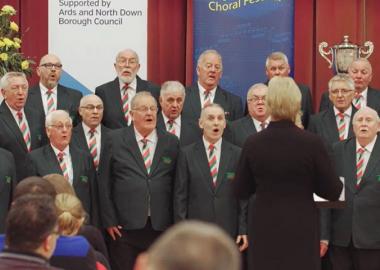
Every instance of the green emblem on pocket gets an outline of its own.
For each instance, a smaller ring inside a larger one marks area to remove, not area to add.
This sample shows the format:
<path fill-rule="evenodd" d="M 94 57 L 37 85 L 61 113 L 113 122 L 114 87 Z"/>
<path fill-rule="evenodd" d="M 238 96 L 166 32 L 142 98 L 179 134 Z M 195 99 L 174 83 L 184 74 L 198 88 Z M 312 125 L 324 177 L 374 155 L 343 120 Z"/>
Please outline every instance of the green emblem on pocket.
<path fill-rule="evenodd" d="M 5 182 L 8 184 L 10 184 L 12 179 L 11 176 L 5 176 Z"/>
<path fill-rule="evenodd" d="M 162 157 L 162 161 L 166 164 L 171 164 L 172 161 L 170 157 Z"/>
<path fill-rule="evenodd" d="M 88 182 L 88 177 L 86 176 L 80 176 L 80 181 L 86 183 Z"/>
<path fill-rule="evenodd" d="M 233 172 L 228 172 L 227 171 L 226 176 L 228 180 L 233 180 L 235 177 L 235 173 Z"/>

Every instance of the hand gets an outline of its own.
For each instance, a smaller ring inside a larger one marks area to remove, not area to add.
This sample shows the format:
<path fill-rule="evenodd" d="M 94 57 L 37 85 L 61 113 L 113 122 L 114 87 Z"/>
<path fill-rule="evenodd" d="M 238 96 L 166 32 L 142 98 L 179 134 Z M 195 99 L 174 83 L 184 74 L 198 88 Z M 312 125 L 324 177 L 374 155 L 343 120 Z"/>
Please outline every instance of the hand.
<path fill-rule="evenodd" d="M 116 236 L 117 234 L 120 238 L 122 235 L 120 231 L 121 228 L 122 230 L 122 228 L 119 224 L 118 226 L 114 226 L 110 227 L 107 228 L 107 231 L 113 240 L 116 240 Z"/>
<path fill-rule="evenodd" d="M 328 249 L 328 244 L 327 244 L 324 242 L 320 242 L 320 256 L 321 258 L 324 257 Z"/>
<path fill-rule="evenodd" d="M 236 245 L 237 243 L 239 247 L 239 251 L 241 252 L 247 249 L 248 247 L 248 236 L 246 235 L 238 235 L 236 239 Z"/>

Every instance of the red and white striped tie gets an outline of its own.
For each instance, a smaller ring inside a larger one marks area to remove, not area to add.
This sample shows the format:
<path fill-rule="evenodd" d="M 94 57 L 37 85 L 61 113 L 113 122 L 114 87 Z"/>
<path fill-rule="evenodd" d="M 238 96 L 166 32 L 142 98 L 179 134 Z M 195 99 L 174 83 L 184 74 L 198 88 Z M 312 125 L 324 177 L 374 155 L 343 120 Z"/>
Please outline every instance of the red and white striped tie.
<path fill-rule="evenodd" d="M 353 100 L 353 104 L 358 111 L 361 107 L 361 99 L 364 97 L 360 94 L 356 96 Z"/>
<path fill-rule="evenodd" d="M 17 114 L 18 120 L 18 124 L 23 137 L 25 143 L 28 151 L 30 152 L 31 150 L 31 137 L 29 129 L 25 119 L 24 115 L 22 111 L 18 111 Z"/>
<path fill-rule="evenodd" d="M 212 144 L 209 145 L 209 150 L 208 161 L 210 169 L 210 173 L 213 181 L 213 186 L 216 187 L 217 177 L 218 172 L 217 163 L 217 159 L 215 151 L 215 146 Z"/>
<path fill-rule="evenodd" d="M 345 117 L 344 113 L 338 113 L 337 115 L 339 119 L 338 124 L 339 140 L 341 141 L 345 139 L 346 127 Z"/>
<path fill-rule="evenodd" d="M 128 89 L 129 85 L 127 83 L 123 86 L 122 103 L 124 116 L 125 120 L 129 126 L 129 100 Z"/>
<path fill-rule="evenodd" d="M 65 154 L 64 152 L 59 152 L 57 155 L 59 162 L 62 173 L 62 174 L 66 180 L 69 180 L 68 170 L 67 165 L 64 158 Z"/>
<path fill-rule="evenodd" d="M 48 114 L 53 111 L 55 110 L 55 105 L 53 95 L 53 91 L 52 89 L 48 89 L 47 93 L 46 91 L 47 97 L 47 114 Z"/>
<path fill-rule="evenodd" d="M 148 145 L 148 139 L 144 138 L 140 140 L 143 144 L 142 150 L 142 154 L 145 166 L 148 174 L 150 173 L 150 171 L 152 163 L 150 151 L 150 147 Z"/>
<path fill-rule="evenodd" d="M 211 100 L 211 92 L 209 91 L 204 91 L 204 101 L 203 108 L 204 108 L 212 103 Z"/>
<path fill-rule="evenodd" d="M 364 174 L 364 158 L 365 148 L 360 148 L 357 150 L 357 154 L 356 173 L 356 178 L 357 182 L 356 183 L 356 187 L 358 188 L 362 180 L 362 178 Z"/>
<path fill-rule="evenodd" d="M 90 137 L 88 145 L 91 155 L 93 159 L 93 164 L 94 162 L 95 169 L 97 169 L 99 164 L 99 158 L 97 144 L 95 133 L 97 131 L 94 129 L 90 129 L 89 134 Z"/>
<path fill-rule="evenodd" d="M 174 120 L 168 120 L 168 132 L 174 135 L 176 135 L 176 132 L 174 124 Z"/>

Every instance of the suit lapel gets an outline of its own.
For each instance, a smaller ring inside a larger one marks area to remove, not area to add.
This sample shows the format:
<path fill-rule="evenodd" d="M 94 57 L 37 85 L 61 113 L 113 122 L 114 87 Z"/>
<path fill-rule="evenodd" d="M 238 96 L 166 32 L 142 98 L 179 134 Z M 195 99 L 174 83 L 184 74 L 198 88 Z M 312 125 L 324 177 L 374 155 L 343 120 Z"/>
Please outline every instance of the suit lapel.
<path fill-rule="evenodd" d="M 104 148 L 106 144 L 106 140 L 107 134 L 108 131 L 106 127 L 101 124 L 101 141 L 100 143 L 101 147 L 99 159 L 99 163 L 100 163 L 103 157 L 104 153 L 105 153 Z"/>
<path fill-rule="evenodd" d="M 70 152 L 71 159 L 73 171 L 73 186 L 76 185 L 77 182 L 79 178 L 78 172 L 82 171 L 80 170 L 81 164 L 82 164 L 80 155 L 77 152 L 74 147 L 70 146 L 69 150 Z"/>
<path fill-rule="evenodd" d="M 50 171 L 55 171 L 60 173 L 61 175 L 62 173 L 62 172 L 61 168 L 59 164 L 59 162 L 55 153 L 50 144 L 45 147 L 45 154 L 47 162 L 46 166 L 50 166 Z"/>
<path fill-rule="evenodd" d="M 18 142 L 25 152 L 28 152 L 27 147 L 24 140 L 23 136 L 19 127 L 10 110 L 7 106 L 5 102 L 5 100 L 1 105 L 0 109 L 0 113 L 3 115 L 4 123 L 11 131 L 17 139 Z"/>
<path fill-rule="evenodd" d="M 347 147 L 347 153 L 343 153 L 345 154 L 344 158 L 345 162 L 343 165 L 344 168 L 346 168 L 347 172 L 345 175 L 352 176 L 352 179 L 345 179 L 346 185 L 346 186 L 352 190 L 352 192 L 356 192 L 356 141 L 353 137 L 349 143 Z"/>
<path fill-rule="evenodd" d="M 204 177 L 201 178 L 205 181 L 205 183 L 209 188 L 211 192 L 215 192 L 209 166 L 208 163 L 207 152 L 206 154 L 204 143 L 203 145 L 203 140 L 200 140 L 195 146 L 194 153 L 195 151 L 194 156 L 195 162 L 200 170 L 204 176 Z"/>
<path fill-rule="evenodd" d="M 380 159 L 380 146 L 379 139 L 377 139 L 373 148 L 373 150 L 368 161 L 366 168 L 364 172 L 362 184 L 361 182 L 360 187 L 364 186 L 370 178 L 371 174 L 374 170 L 374 169 L 379 167 Z"/>
<path fill-rule="evenodd" d="M 147 172 L 138 143 L 137 144 L 135 133 L 133 129 L 134 128 L 124 128 L 125 130 L 125 134 L 123 137 L 128 150 L 131 154 L 140 168 L 143 173 L 147 176 Z"/>
<path fill-rule="evenodd" d="M 115 102 L 114 103 L 113 110 L 118 111 L 118 113 L 122 115 L 124 120 L 124 115 L 122 105 L 121 95 L 119 81 L 117 77 L 113 82 L 112 86 L 109 90 L 110 100 Z"/>
<path fill-rule="evenodd" d="M 324 121 L 327 126 L 327 127 L 325 130 L 329 133 L 329 137 L 333 139 L 333 141 L 339 141 L 339 134 L 337 125 L 336 120 L 336 118 L 333 107 L 329 108 L 326 114 L 325 121 Z"/>
<path fill-rule="evenodd" d="M 257 131 L 252 119 L 250 116 L 247 116 L 243 121 L 243 126 L 247 134 L 250 135 L 256 133 L 257 133 Z"/>
<path fill-rule="evenodd" d="M 191 109 L 192 109 L 196 118 L 199 118 L 201 109 L 201 103 L 200 98 L 198 85 L 196 84 L 192 87 L 190 92 L 188 97 L 187 96 L 185 97 L 189 99 Z"/>
<path fill-rule="evenodd" d="M 69 108 L 68 104 L 66 102 L 70 100 L 66 93 L 63 90 L 61 85 L 58 85 L 57 88 L 57 110 L 61 109 L 66 110 Z"/>
<path fill-rule="evenodd" d="M 358 111 L 357 110 L 354 106 L 350 106 L 352 107 L 352 111 L 350 119 L 349 130 L 347 138 L 353 137 L 354 135 L 353 131 L 353 127 L 352 122 L 354 114 Z"/>
<path fill-rule="evenodd" d="M 223 177 L 226 175 L 226 171 L 230 162 L 231 158 L 231 150 L 229 146 L 224 143 L 224 142 L 222 139 L 221 152 L 219 165 L 217 179 L 216 185 L 215 192 L 218 192 L 219 189 L 226 179 L 226 177 Z"/>
<path fill-rule="evenodd" d="M 217 104 L 221 105 L 222 108 L 228 108 L 228 107 L 226 103 L 226 98 L 222 89 L 218 86 L 216 89 L 215 93 L 215 97 L 213 103 L 217 103 Z M 227 113 L 231 113 L 229 112 L 224 112 Z"/>
<path fill-rule="evenodd" d="M 152 161 L 152 165 L 150 170 L 150 174 L 152 174 L 160 163 L 160 160 L 164 150 L 166 149 L 168 139 L 162 132 L 162 131 L 157 130 L 157 136 L 158 138 L 155 150 L 154 156 Z"/>
<path fill-rule="evenodd" d="M 81 123 L 75 128 L 74 128 L 73 132 L 77 134 L 76 138 L 78 139 L 78 145 L 82 146 L 87 148 L 83 148 L 89 150 L 86 138 L 83 127 L 82 123 Z"/>
<path fill-rule="evenodd" d="M 39 84 L 37 86 L 32 88 L 29 92 L 28 97 L 28 99 L 30 99 L 29 105 L 34 107 L 38 110 L 44 115 L 45 115 L 41 93 L 41 90 Z"/>

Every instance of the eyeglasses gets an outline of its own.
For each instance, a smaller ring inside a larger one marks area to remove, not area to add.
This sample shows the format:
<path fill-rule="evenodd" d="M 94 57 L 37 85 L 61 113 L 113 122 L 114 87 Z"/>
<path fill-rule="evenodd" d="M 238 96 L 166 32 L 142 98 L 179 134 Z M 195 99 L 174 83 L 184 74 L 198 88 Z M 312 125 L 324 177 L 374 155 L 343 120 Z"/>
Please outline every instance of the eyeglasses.
<path fill-rule="evenodd" d="M 44 63 L 46 64 L 43 64 L 39 65 L 48 69 L 52 69 L 53 67 L 57 69 L 61 69 L 62 68 L 62 64 Z"/>
<path fill-rule="evenodd" d="M 149 106 L 143 106 L 135 108 L 133 110 L 145 113 L 149 111 L 150 110 L 152 112 L 157 112 L 158 108 L 155 106 L 147 107 Z"/>
<path fill-rule="evenodd" d="M 134 65 L 138 63 L 137 59 L 133 58 L 130 58 L 130 59 L 122 57 L 122 58 L 117 59 L 117 64 L 122 65 L 126 65 L 124 64 L 130 65 Z"/>
<path fill-rule="evenodd" d="M 247 101 L 250 102 L 255 102 L 255 103 L 260 101 L 265 102 L 266 98 L 266 96 L 253 96 L 252 98 L 248 98 Z"/>
<path fill-rule="evenodd" d="M 353 90 L 347 89 L 333 89 L 329 91 L 331 92 L 330 93 L 333 95 L 338 95 L 339 93 L 343 95 L 347 95 L 353 93 Z"/>
<path fill-rule="evenodd" d="M 49 127 L 53 127 L 60 131 L 64 130 L 64 128 L 69 129 L 73 128 L 72 127 L 72 124 L 59 124 L 57 125 L 49 125 Z"/>
<path fill-rule="evenodd" d="M 104 109 L 103 105 L 95 105 L 97 106 L 93 105 L 88 105 L 84 106 L 81 106 L 81 108 L 91 111 L 96 110 L 94 109 L 98 110 L 99 110 L 99 111 Z"/>

